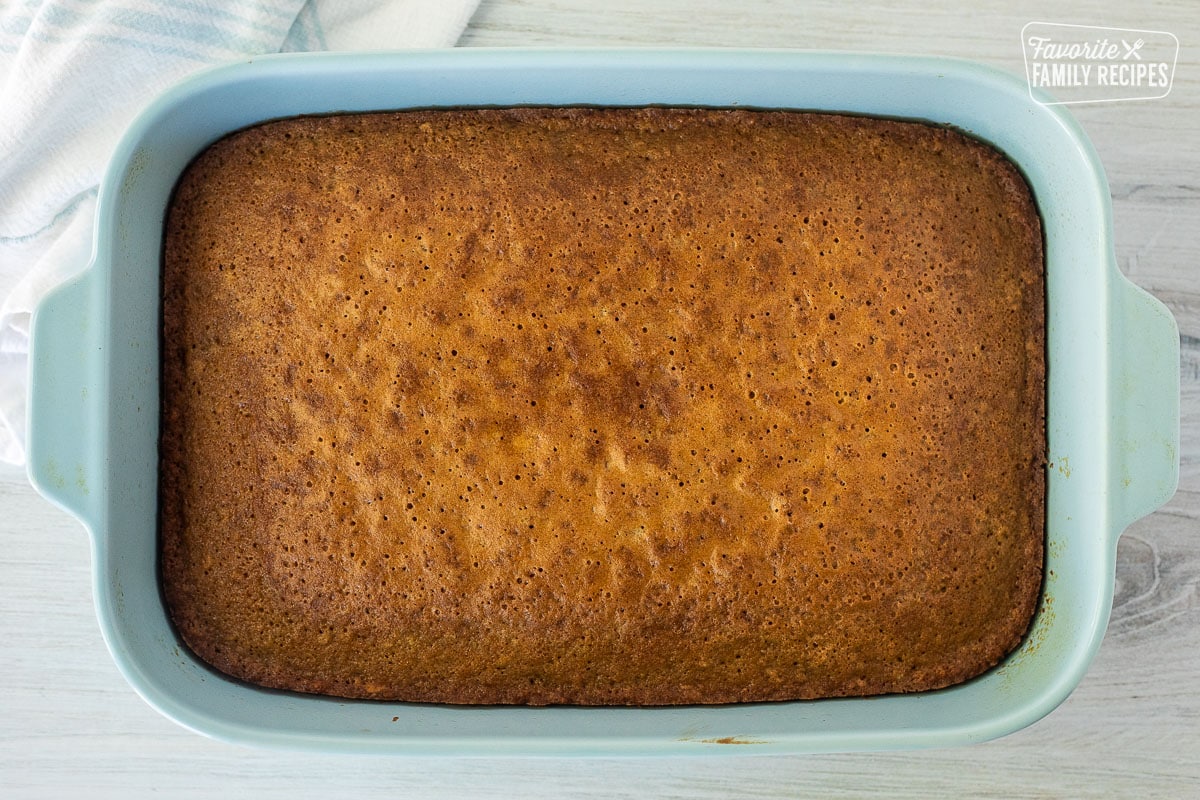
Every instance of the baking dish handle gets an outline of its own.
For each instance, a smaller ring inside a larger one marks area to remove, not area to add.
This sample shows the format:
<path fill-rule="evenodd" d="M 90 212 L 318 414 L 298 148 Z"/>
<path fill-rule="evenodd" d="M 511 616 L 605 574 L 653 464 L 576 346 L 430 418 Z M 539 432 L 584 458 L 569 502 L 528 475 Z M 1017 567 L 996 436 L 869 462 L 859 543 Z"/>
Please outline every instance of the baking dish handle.
<path fill-rule="evenodd" d="M 1113 446 L 1109 474 L 1117 534 L 1134 521 L 1153 512 L 1173 496 L 1179 480 L 1180 408 L 1180 344 L 1178 328 L 1169 310 L 1151 295 L 1121 276 L 1115 283 L 1112 307 L 1114 329 L 1109 406 Z"/>
<path fill-rule="evenodd" d="M 31 482 L 41 494 L 90 525 L 97 499 L 101 496 L 97 420 L 103 393 L 98 384 L 104 338 L 97 326 L 96 270 L 90 268 L 50 292 L 38 305 L 31 320 L 27 470 Z"/>

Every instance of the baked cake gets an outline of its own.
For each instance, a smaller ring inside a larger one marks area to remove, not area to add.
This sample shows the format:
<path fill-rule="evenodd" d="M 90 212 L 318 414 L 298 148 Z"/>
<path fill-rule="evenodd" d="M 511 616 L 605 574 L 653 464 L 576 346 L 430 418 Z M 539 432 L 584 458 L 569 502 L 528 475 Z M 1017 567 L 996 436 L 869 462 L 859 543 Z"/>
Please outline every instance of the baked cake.
<path fill-rule="evenodd" d="M 952 130 L 916 123 L 833 115 L 749 110 L 527 108 L 419 111 L 282 120 L 235 133 L 207 149 L 182 176 L 168 213 L 164 249 L 160 565 L 166 602 L 183 641 L 216 669 L 259 685 L 335 696 L 446 703 L 637 705 L 741 702 L 921 691 L 961 682 L 994 666 L 1022 640 L 1041 587 L 1046 446 L 1043 259 L 1039 219 L 1029 189 L 1014 166 L 992 148 Z"/>

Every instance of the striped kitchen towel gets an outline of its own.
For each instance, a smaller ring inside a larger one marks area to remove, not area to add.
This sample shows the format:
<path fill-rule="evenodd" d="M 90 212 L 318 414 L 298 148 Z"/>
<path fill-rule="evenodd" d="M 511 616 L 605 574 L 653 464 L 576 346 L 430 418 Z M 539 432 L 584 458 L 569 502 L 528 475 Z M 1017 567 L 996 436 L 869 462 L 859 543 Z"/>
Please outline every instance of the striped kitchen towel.
<path fill-rule="evenodd" d="M 251 55 L 282 51 L 383 49 L 450 46 L 456 42 L 480 0 L 251 0 L 235 3 L 211 0 L 16 0 L 0 10 L 0 461 L 23 463 L 30 314 L 40 298 L 50 289 L 86 266 L 90 253 L 97 184 L 119 138 L 140 109 L 166 87 L 201 67 Z"/>

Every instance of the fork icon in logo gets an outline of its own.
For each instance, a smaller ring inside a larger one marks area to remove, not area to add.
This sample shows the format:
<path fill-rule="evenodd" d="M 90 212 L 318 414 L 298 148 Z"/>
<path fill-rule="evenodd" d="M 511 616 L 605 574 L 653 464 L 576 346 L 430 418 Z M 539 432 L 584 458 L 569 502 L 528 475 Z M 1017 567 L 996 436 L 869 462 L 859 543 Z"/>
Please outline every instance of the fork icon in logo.
<path fill-rule="evenodd" d="M 1144 40 L 1139 38 L 1131 45 L 1123 39 L 1120 41 L 1125 48 L 1123 59 L 1127 60 L 1132 56 L 1138 60 L 1142 60 L 1141 55 L 1137 52 L 1144 44 Z"/>

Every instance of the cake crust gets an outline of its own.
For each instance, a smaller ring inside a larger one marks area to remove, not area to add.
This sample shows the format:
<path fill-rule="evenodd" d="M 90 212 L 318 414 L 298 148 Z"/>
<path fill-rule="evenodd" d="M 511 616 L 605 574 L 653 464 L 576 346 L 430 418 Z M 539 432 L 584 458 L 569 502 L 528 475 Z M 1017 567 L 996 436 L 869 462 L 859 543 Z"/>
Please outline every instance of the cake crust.
<path fill-rule="evenodd" d="M 923 691 L 958 683 L 989 669 L 1020 643 L 1041 588 L 1046 451 L 1043 264 L 1040 223 L 1029 189 L 1014 166 L 992 148 L 950 130 L 910 122 L 793 112 L 650 108 L 420 111 L 282 120 L 239 132 L 209 147 L 183 175 L 169 210 L 164 244 L 160 551 L 164 598 L 183 641 L 216 669 L 263 686 L 339 696 L 442 703 L 635 704 L 724 703 Z"/>

